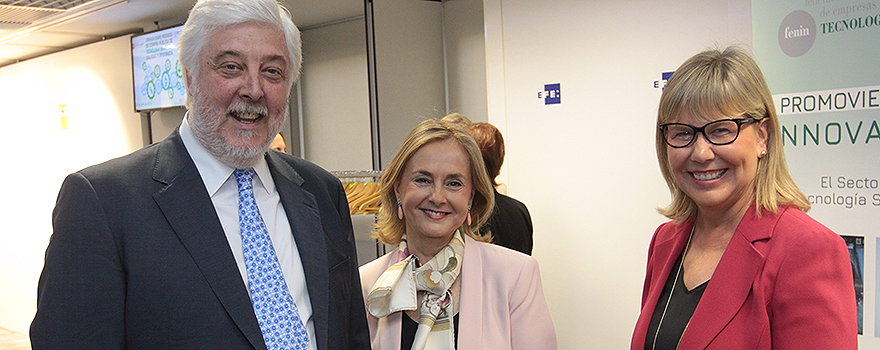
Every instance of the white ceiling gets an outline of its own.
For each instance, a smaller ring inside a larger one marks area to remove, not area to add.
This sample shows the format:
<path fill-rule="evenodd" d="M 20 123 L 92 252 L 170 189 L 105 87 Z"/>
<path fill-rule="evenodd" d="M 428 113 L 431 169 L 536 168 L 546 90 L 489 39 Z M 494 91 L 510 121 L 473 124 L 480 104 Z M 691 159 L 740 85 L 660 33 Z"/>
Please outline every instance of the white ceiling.
<path fill-rule="evenodd" d="M 43 55 L 117 36 L 163 28 L 183 23 L 195 0 L 0 0 L 0 67 Z M 290 11 L 294 22 L 301 28 L 361 16 L 364 10 L 364 0 L 281 0 Z M 41 15 L 34 12 L 37 7 L 45 8 L 41 11 L 45 17 L 31 21 L 11 16 L 15 14 L 23 14 L 31 18 Z M 47 7 L 63 9 L 45 9 Z"/>

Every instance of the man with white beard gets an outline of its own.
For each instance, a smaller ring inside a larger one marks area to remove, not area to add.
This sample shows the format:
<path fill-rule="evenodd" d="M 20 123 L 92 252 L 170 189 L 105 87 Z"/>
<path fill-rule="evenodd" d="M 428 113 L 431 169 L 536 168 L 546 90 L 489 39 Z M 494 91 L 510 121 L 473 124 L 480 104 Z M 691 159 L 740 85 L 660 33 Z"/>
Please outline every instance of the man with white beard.
<path fill-rule="evenodd" d="M 34 349 L 370 349 L 350 217 L 344 191 L 337 178 L 313 164 L 268 148 L 286 118 L 291 86 L 298 76 L 301 62 L 300 36 L 286 9 L 273 0 L 199 0 L 192 10 L 179 38 L 181 60 L 187 86 L 187 114 L 177 131 L 166 139 L 131 154 L 70 174 L 62 185 L 53 215 L 53 229 L 38 290 L 38 311 L 29 331 Z"/>

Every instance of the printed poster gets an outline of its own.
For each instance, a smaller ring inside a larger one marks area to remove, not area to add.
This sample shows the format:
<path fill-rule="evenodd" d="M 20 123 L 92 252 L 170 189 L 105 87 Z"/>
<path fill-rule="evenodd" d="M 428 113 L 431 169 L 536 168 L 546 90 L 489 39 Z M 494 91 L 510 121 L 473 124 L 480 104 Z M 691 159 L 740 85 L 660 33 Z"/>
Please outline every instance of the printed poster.
<path fill-rule="evenodd" d="M 756 58 L 768 82 L 780 121 L 788 165 L 795 180 L 812 204 L 810 215 L 847 239 L 856 279 L 856 296 L 859 304 L 860 346 L 864 348 L 880 348 L 880 302 L 877 298 L 878 264 L 865 264 L 865 260 L 876 261 L 878 249 L 865 249 L 864 242 L 880 244 L 880 235 L 875 228 L 880 226 L 880 66 L 880 0 L 752 0 L 753 45 Z M 874 266 L 872 270 L 862 271 L 865 266 Z"/>

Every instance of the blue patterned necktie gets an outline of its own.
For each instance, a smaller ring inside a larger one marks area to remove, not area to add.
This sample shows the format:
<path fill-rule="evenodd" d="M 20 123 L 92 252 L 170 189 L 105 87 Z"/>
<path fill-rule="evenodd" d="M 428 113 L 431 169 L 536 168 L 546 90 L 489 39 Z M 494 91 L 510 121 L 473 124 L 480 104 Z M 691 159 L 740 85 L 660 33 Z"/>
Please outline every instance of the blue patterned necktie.
<path fill-rule="evenodd" d="M 238 183 L 239 195 L 239 217 L 245 263 L 254 310 L 268 350 L 281 349 L 307 349 L 309 341 L 307 333 L 283 276 L 281 268 L 265 224 L 260 214 L 254 198 L 253 183 L 254 169 L 235 169 L 234 174 Z"/>

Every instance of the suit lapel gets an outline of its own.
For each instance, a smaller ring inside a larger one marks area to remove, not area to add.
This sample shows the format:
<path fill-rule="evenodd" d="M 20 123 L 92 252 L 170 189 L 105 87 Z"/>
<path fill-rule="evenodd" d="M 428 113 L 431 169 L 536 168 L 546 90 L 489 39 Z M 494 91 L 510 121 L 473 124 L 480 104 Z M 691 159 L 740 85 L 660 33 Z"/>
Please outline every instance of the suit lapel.
<path fill-rule="evenodd" d="M 687 241 L 690 231 L 693 226 L 693 220 L 680 224 L 668 223 L 661 227 L 654 240 L 649 259 L 650 266 L 645 279 L 653 286 L 647 291 L 641 313 L 635 328 L 632 347 L 640 349 L 644 347 L 650 322 L 668 276 Z M 652 310 L 647 314 L 645 310 Z"/>
<path fill-rule="evenodd" d="M 304 180 L 289 164 L 285 162 L 272 152 L 268 152 L 266 159 L 284 209 L 290 225 L 303 268 L 312 308 L 312 314 L 316 337 L 316 344 L 328 344 L 329 310 L 329 302 L 328 298 L 329 288 L 328 281 L 329 271 L 325 238 L 317 202 L 314 196 L 302 187 Z"/>
<path fill-rule="evenodd" d="M 198 171 L 188 154 L 177 131 L 159 145 L 153 179 L 167 185 L 153 195 L 155 201 L 162 211 L 171 226 L 227 312 L 256 349 L 266 349 L 250 300 L 221 225 Z"/>
<path fill-rule="evenodd" d="M 662 290 L 662 286 L 665 285 L 667 279 L 678 258 L 681 254 L 687 242 L 693 227 L 693 221 L 689 221 L 681 225 L 674 226 L 671 236 L 667 237 L 662 241 L 658 241 L 655 245 L 653 255 L 659 257 L 665 257 L 666 260 L 656 261 L 653 270 L 652 283 L 661 288 L 654 288 L 654 291 L 649 299 L 656 303 Z"/>
<path fill-rule="evenodd" d="M 756 220 L 754 215 L 755 205 L 753 204 L 738 226 L 721 259 L 691 319 L 689 324 L 699 325 L 692 328 L 688 327 L 682 337 L 680 348 L 685 349 L 705 349 L 736 315 L 751 293 L 753 282 L 764 261 L 763 255 L 754 247 L 753 242 L 759 240 L 769 238 L 771 230 L 763 227 L 759 223 L 766 220 Z"/>
<path fill-rule="evenodd" d="M 484 271 L 481 247 L 477 245 L 475 240 L 468 235 L 464 235 L 465 245 L 462 261 L 460 295 L 469 297 L 460 298 L 459 321 L 462 323 L 458 325 L 459 331 L 457 342 L 458 349 L 463 350 L 477 348 L 482 344 L 482 330 L 485 324 L 483 317 L 484 307 L 483 275 Z"/>

